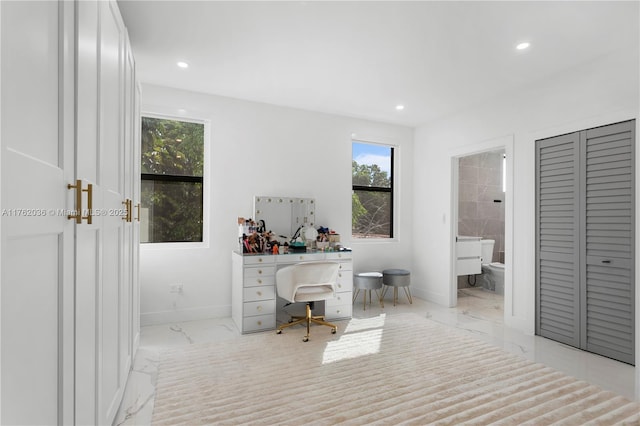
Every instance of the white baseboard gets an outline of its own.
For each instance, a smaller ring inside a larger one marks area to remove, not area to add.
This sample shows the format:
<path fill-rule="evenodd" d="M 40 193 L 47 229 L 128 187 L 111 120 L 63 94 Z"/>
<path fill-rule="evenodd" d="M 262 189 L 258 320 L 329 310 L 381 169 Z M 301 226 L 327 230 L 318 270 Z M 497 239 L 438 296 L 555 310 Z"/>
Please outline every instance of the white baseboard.
<path fill-rule="evenodd" d="M 412 295 L 424 300 L 444 306 L 448 306 L 448 300 L 446 295 L 432 292 L 423 288 L 411 286 L 410 288 Z"/>
<path fill-rule="evenodd" d="M 231 306 L 210 306 L 208 307 L 203 307 L 181 310 L 164 311 L 158 312 L 141 313 L 140 320 L 142 326 L 156 325 L 207 319 L 216 318 L 223 318 L 231 316 Z"/>

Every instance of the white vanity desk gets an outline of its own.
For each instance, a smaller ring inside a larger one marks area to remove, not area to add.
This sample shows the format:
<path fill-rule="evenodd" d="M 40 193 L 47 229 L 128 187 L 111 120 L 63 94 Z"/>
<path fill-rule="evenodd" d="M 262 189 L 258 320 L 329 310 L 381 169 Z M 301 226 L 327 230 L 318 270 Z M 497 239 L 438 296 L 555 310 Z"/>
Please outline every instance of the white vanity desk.
<path fill-rule="evenodd" d="M 352 314 L 352 299 L 353 277 L 352 255 L 351 251 L 293 253 L 273 255 L 265 254 L 243 254 L 234 250 L 232 254 L 232 319 L 242 334 L 247 333 L 275 329 L 278 300 L 276 289 L 275 277 L 277 269 L 302 262 L 328 260 L 340 263 L 339 273 L 335 298 L 325 302 L 324 313 L 327 320 L 350 318 Z M 315 314 L 322 314 L 321 307 L 317 306 Z M 279 300 L 284 303 L 283 299 Z"/>

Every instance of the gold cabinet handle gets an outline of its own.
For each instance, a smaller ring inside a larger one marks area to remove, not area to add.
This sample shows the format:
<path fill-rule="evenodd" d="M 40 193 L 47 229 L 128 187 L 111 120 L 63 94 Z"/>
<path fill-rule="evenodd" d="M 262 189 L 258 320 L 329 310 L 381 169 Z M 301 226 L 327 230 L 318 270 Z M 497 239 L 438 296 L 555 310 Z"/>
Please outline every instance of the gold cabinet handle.
<path fill-rule="evenodd" d="M 137 213 L 137 218 L 134 219 L 138 222 L 140 222 L 141 218 L 141 203 L 137 203 L 136 207 Z"/>
<path fill-rule="evenodd" d="M 128 199 L 125 199 L 122 203 L 125 207 L 126 212 L 124 217 L 122 217 L 122 219 L 129 223 L 132 222 L 132 200 Z"/>
<path fill-rule="evenodd" d="M 67 216 L 69 220 L 75 220 L 77 225 L 82 223 L 82 180 L 76 180 L 76 185 L 68 184 L 67 187 L 69 190 L 76 189 L 75 214 L 70 214 Z"/>
<path fill-rule="evenodd" d="M 81 191 L 86 192 L 87 192 L 87 205 L 88 209 L 87 216 L 86 216 L 82 218 L 87 220 L 87 224 L 92 224 L 92 197 L 93 199 L 92 192 L 92 184 L 88 184 L 86 190 L 84 189 Z"/>
<path fill-rule="evenodd" d="M 82 180 L 78 179 L 75 185 L 71 184 L 66 185 L 68 190 L 75 189 L 76 193 L 75 210 L 75 214 L 70 214 L 66 217 L 70 220 L 75 220 L 77 224 L 82 224 L 83 219 L 87 220 L 87 224 L 92 224 L 92 184 L 88 184 L 86 189 L 82 189 Z M 87 193 L 87 215 L 83 217 L 82 200 L 82 195 L 83 191 Z"/>

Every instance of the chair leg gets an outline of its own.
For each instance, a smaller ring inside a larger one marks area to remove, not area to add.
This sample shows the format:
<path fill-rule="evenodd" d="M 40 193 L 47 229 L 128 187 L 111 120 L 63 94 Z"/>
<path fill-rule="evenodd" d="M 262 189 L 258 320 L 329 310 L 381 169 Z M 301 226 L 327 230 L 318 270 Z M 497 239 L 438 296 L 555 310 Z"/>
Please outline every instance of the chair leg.
<path fill-rule="evenodd" d="M 306 335 L 301 339 L 305 342 L 309 340 L 310 332 L 310 326 L 312 322 L 317 324 L 322 325 L 328 326 L 332 328 L 331 333 L 334 334 L 337 332 L 337 325 L 324 321 L 324 316 L 313 316 L 311 311 L 311 307 L 308 302 L 306 305 L 306 316 L 302 317 L 294 316 L 291 318 L 296 320 L 286 324 L 278 326 L 276 333 L 281 334 L 283 329 L 296 325 L 300 324 L 305 323 L 306 327 Z"/>
<path fill-rule="evenodd" d="M 311 317 L 311 309 L 309 304 L 306 304 L 306 327 L 307 333 L 303 339 L 303 341 L 308 341 L 310 332 L 310 326 L 312 318 Z"/>

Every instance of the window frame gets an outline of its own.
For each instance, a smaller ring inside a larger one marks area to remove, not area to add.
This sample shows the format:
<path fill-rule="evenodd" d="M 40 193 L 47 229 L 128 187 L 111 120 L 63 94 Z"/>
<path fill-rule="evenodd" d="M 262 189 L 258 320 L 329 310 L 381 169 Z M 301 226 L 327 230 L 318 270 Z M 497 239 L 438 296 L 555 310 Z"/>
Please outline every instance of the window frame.
<path fill-rule="evenodd" d="M 210 148 L 210 120 L 191 116 L 187 117 L 178 115 L 158 113 L 154 112 L 142 111 L 139 116 L 140 118 L 139 124 L 141 129 L 143 118 L 148 118 L 169 120 L 200 124 L 204 125 L 203 134 L 203 177 L 186 175 L 182 176 L 172 175 L 159 175 L 140 172 L 140 185 L 143 180 L 169 182 L 198 183 L 202 183 L 202 210 L 203 214 L 202 223 L 202 241 L 192 242 L 187 241 L 183 242 L 145 242 L 140 244 L 141 248 L 154 250 L 155 249 L 174 249 L 209 248 L 210 244 L 209 220 L 210 214 L 210 196 L 208 191 L 210 179 L 209 160 L 208 155 Z M 138 161 L 141 161 L 142 151 L 141 149 Z M 141 136 L 138 142 L 141 146 L 142 142 Z M 140 189 L 140 197 L 142 197 L 142 189 Z"/>
<path fill-rule="evenodd" d="M 396 232 L 395 215 L 396 205 L 395 186 L 396 152 L 397 146 L 392 144 L 386 143 L 374 142 L 362 139 L 351 138 L 352 151 L 351 160 L 353 164 L 353 144 L 356 143 L 381 146 L 390 149 L 390 164 L 389 187 L 353 185 L 353 169 L 352 172 L 352 194 L 356 191 L 362 191 L 388 193 L 390 194 L 390 228 L 388 237 L 357 237 L 353 232 L 353 224 L 351 228 L 351 237 L 353 241 L 362 242 L 370 241 L 373 242 L 387 242 L 396 240 Z M 353 209 L 351 216 L 353 219 Z"/>

